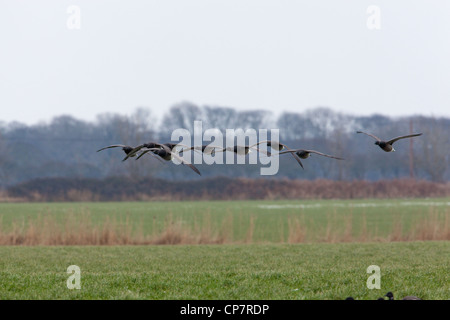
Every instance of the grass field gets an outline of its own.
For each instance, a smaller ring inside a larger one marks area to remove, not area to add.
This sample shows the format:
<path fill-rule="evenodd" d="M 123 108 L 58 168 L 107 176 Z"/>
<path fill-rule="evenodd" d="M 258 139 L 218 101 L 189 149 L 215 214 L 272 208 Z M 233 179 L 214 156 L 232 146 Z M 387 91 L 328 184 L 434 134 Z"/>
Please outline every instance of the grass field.
<path fill-rule="evenodd" d="M 358 299 L 376 299 L 391 290 L 397 297 L 416 295 L 424 299 L 450 299 L 449 264 L 450 242 L 398 242 L 387 243 L 298 244 L 235 245 L 119 246 L 18 247 L 14 246 L 0 247 L 0 298 L 6 299 L 233 299 L 345 299 L 348 295 Z M 381 272 L 381 289 L 368 289 L 366 283 L 369 275 L 366 271 L 369 265 L 379 265 Z M 81 289 L 68 290 L 66 283 L 69 276 L 66 271 L 70 265 L 80 266 Z"/>
<path fill-rule="evenodd" d="M 0 243 L 21 245 L 0 245 L 0 299 L 345 299 L 348 295 L 360 299 L 375 299 L 392 290 L 396 296 L 417 295 L 424 299 L 450 299 L 450 246 L 449 215 L 450 199 L 324 201 L 143 202 L 97 203 L 0 203 Z M 81 289 L 69 290 L 65 284 L 70 275 L 65 271 L 71 265 L 78 265 L 81 271 Z M 366 271 L 370 265 L 378 265 L 381 271 L 381 289 L 367 289 L 366 282 L 370 275 Z M 138 245 L 142 243 L 170 244 L 166 245 Z"/>

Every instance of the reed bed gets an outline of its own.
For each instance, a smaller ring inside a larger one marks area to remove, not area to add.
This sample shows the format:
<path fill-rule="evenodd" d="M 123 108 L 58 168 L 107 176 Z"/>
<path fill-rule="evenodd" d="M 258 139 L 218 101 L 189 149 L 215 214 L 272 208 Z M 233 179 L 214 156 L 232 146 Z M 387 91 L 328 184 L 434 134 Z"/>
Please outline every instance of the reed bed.
<path fill-rule="evenodd" d="M 9 225 L 0 222 L 0 245 L 23 245 L 28 246 L 41 245 L 158 245 L 195 244 L 247 244 L 267 242 L 278 243 L 317 243 L 370 242 L 450 240 L 450 210 L 440 211 L 430 208 L 427 214 L 407 223 L 398 217 L 394 217 L 389 231 L 380 232 L 378 226 L 368 225 L 365 215 L 356 220 L 351 212 L 345 215 L 333 213 L 327 215 L 326 222 L 318 225 L 302 214 L 293 214 L 281 219 L 278 227 L 258 222 L 258 214 L 251 214 L 236 222 L 245 229 L 238 236 L 233 232 L 236 225 L 235 216 L 228 214 L 220 220 L 215 220 L 213 215 L 206 213 L 188 222 L 180 216 L 167 215 L 162 225 L 155 225 L 151 228 L 144 230 L 140 221 L 133 220 L 128 215 L 122 218 L 108 217 L 99 220 L 92 217 L 88 209 L 80 213 L 68 213 L 62 216 L 45 214 L 13 220 Z M 264 233 L 274 232 L 278 235 L 268 240 L 254 235 Z"/>

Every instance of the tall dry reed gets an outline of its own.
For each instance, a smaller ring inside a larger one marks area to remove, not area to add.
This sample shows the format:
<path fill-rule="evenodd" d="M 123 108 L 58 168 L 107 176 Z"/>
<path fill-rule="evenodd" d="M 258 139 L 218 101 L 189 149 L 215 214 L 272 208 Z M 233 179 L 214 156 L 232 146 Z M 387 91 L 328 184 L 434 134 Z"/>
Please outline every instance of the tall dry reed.
<path fill-rule="evenodd" d="M 107 217 L 100 221 L 95 221 L 87 211 L 79 214 L 70 213 L 60 217 L 49 214 L 40 215 L 34 218 L 18 219 L 7 225 L 0 220 L 0 245 L 142 245 L 209 244 L 256 243 L 265 242 L 269 240 L 255 238 L 256 231 L 260 228 L 266 228 L 279 234 L 271 242 L 286 243 L 323 242 L 328 243 L 349 242 L 404 241 L 450 240 L 450 211 L 438 213 L 431 208 L 426 216 L 411 222 L 407 227 L 400 218 L 393 220 L 391 231 L 384 235 L 379 235 L 376 226 L 369 232 L 365 215 L 356 222 L 352 213 L 342 216 L 335 213 L 328 215 L 326 224 L 318 226 L 310 221 L 306 221 L 305 216 L 293 215 L 287 217 L 287 230 L 283 227 L 285 220 L 279 227 L 256 224 L 256 217 L 252 215 L 248 216 L 248 222 L 243 219 L 238 222 L 242 225 L 247 224 L 247 228 L 239 238 L 233 233 L 233 217 L 230 213 L 220 223 L 212 219 L 210 214 L 206 214 L 192 223 L 188 223 L 182 219 L 168 215 L 161 227 L 157 228 L 155 220 L 150 231 L 144 231 L 142 221 L 133 221 L 127 216 L 121 219 Z"/>

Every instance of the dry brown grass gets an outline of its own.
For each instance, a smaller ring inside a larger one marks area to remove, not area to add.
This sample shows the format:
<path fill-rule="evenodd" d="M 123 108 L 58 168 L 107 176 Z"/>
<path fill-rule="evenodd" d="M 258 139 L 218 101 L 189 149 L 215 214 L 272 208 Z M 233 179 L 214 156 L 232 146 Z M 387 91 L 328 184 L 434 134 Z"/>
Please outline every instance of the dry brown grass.
<path fill-rule="evenodd" d="M 307 229 L 305 225 L 306 225 L 304 219 L 300 219 L 300 218 L 296 216 L 294 217 L 290 216 L 288 219 L 288 231 L 287 242 L 290 243 L 300 243 L 305 242 L 306 238 L 306 233 Z"/>
<path fill-rule="evenodd" d="M 446 213 L 443 220 L 438 213 L 430 209 L 429 216 L 425 219 L 421 219 L 415 226 L 410 235 L 411 239 L 428 240 L 450 240 L 450 214 Z"/>
<path fill-rule="evenodd" d="M 15 202 L 24 202 L 27 200 L 25 199 L 20 197 L 16 197 L 12 196 L 6 191 L 0 189 L 0 202 L 6 202 L 10 203 Z"/>
<path fill-rule="evenodd" d="M 153 227 L 151 233 L 145 233 L 142 228 L 143 224 L 130 221 L 128 216 L 122 220 L 118 220 L 107 217 L 101 222 L 94 223 L 88 211 L 76 215 L 72 213 L 67 214 L 62 220 L 58 220 L 52 215 L 44 215 L 31 219 L 14 220 L 8 228 L 0 222 L 0 245 L 145 245 L 208 244 L 255 243 L 262 241 L 255 239 L 256 219 L 254 215 L 249 216 L 247 229 L 241 239 L 234 239 L 233 234 L 233 217 L 229 214 L 220 224 L 212 222 L 210 214 L 204 214 L 200 220 L 196 220 L 193 224 L 188 224 L 180 218 L 175 219 L 169 214 L 165 220 L 163 226 L 159 228 Z M 408 228 L 403 224 L 400 218 L 393 221 L 391 231 L 386 235 L 380 236 L 376 229 L 368 232 L 367 223 L 364 215 L 357 226 L 351 213 L 340 217 L 336 213 L 328 215 L 326 226 L 314 226 L 312 222 L 306 223 L 304 216 L 289 216 L 287 223 L 287 235 L 283 227 L 278 228 L 279 238 L 274 242 L 286 243 L 324 242 L 328 243 L 351 242 L 398 241 L 407 241 L 450 240 L 450 211 L 444 212 L 444 216 L 430 209 L 427 216 L 412 222 Z M 267 227 L 277 229 L 274 225 Z M 358 234 L 353 230 L 359 230 Z"/>
<path fill-rule="evenodd" d="M 154 200 L 167 201 L 194 200 L 237 200 L 260 199 L 272 200 L 283 199 L 336 199 L 391 198 L 428 198 L 448 197 L 450 193 L 450 182 L 439 183 L 422 180 L 404 179 L 397 179 L 373 181 L 360 180 L 348 181 L 338 181 L 322 179 L 313 180 L 289 179 L 278 179 L 274 180 L 238 178 L 231 179 L 217 178 L 176 183 L 174 188 L 169 184 L 164 189 L 160 187 L 161 183 L 154 179 L 130 180 L 125 178 L 112 182 L 108 179 L 102 180 L 81 180 L 77 182 L 76 188 L 70 183 L 74 180 L 59 178 L 49 178 L 42 180 L 25 182 L 0 193 L 0 201 L 6 201 L 10 202 L 21 201 L 44 202 L 49 201 L 150 201 Z"/>

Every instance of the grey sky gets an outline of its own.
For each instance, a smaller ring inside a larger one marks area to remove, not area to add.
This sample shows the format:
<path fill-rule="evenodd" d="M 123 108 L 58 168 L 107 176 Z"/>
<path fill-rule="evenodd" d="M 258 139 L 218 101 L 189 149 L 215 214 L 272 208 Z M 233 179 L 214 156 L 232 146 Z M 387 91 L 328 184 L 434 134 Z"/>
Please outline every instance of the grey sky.
<path fill-rule="evenodd" d="M 326 106 L 338 111 L 364 115 L 378 113 L 395 116 L 418 114 L 450 117 L 450 1 L 373 1 L 355 0 L 351 1 L 239 0 L 181 0 L 135 1 L 88 0 L 18 1 L 0 0 L 0 121 L 17 121 L 28 123 L 50 120 L 55 115 L 68 114 L 87 120 L 93 120 L 97 114 L 107 112 L 131 114 L 137 106 L 149 107 L 158 119 L 174 103 L 189 101 L 196 104 L 234 107 L 238 109 L 265 109 L 275 111 L 301 111 L 318 106 Z M 369 4 L 380 7 L 381 30 L 369 30 L 366 25 Z M 73 4 L 81 9 L 81 29 L 69 30 L 66 23 L 69 17 L 67 10 Z"/>

